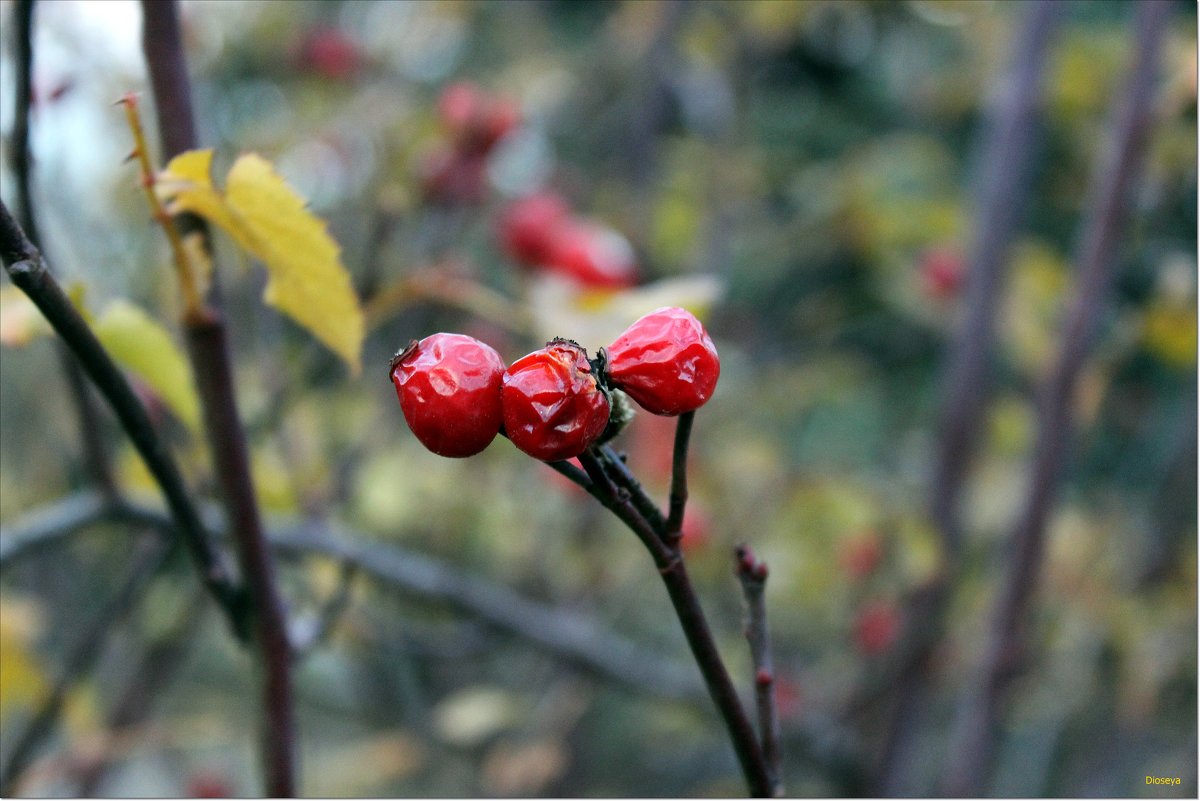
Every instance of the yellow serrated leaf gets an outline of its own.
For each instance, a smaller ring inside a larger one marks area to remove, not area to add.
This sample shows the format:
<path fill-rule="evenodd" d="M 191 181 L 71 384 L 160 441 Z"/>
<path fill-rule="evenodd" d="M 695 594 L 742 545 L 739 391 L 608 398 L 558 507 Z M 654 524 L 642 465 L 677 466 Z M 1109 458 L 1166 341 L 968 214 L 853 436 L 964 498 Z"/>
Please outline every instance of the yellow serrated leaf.
<path fill-rule="evenodd" d="M 345 360 L 355 374 L 361 370 L 361 349 L 365 329 L 364 318 L 348 273 L 340 261 L 339 246 L 327 232 L 324 222 L 307 210 L 304 200 L 276 173 L 269 162 L 253 153 L 238 158 L 228 176 L 225 195 L 227 206 L 254 242 L 252 253 L 264 263 L 269 275 L 263 300 L 289 315 Z"/>
<path fill-rule="evenodd" d="M 324 222 L 305 207 L 305 202 L 274 170 L 270 163 L 256 154 L 244 154 L 232 165 L 223 193 L 211 181 L 212 150 L 189 151 L 174 158 L 160 175 L 156 186 L 172 213 L 187 211 L 200 215 L 227 232 L 241 249 L 265 264 L 269 277 L 263 299 L 289 316 L 345 360 L 355 374 L 361 370 L 361 348 L 365 333 L 364 317 L 348 273 L 340 261 L 339 247 L 326 230 Z"/>
<path fill-rule="evenodd" d="M 198 432 L 200 427 L 200 407 L 190 367 L 168 332 L 142 309 L 127 301 L 117 300 L 110 304 L 93 324 L 97 337 L 117 362 L 140 378 L 153 389 L 177 417 L 193 432 Z"/>
<path fill-rule="evenodd" d="M 156 179 L 155 188 L 161 199 L 165 200 L 169 212 L 175 214 L 186 211 L 199 215 L 222 229 L 245 251 L 254 253 L 254 244 L 227 207 L 221 192 L 212 183 L 211 172 L 213 153 L 211 149 L 184 152 L 172 159 Z M 201 265 L 193 265 L 199 270 Z"/>

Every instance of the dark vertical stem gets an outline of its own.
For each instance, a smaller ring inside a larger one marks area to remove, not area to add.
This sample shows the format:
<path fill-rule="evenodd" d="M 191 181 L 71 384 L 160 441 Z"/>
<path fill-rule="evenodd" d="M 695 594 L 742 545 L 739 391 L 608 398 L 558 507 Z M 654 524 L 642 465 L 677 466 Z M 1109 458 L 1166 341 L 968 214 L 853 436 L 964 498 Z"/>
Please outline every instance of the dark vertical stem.
<path fill-rule="evenodd" d="M 53 684 L 50 691 L 22 733 L 16 736 L 15 744 L 6 763 L 0 771 L 0 796 L 11 797 L 18 789 L 18 782 L 44 740 L 51 732 L 69 692 L 94 665 L 105 643 L 113 633 L 113 627 L 128 613 L 166 558 L 169 549 L 158 542 L 147 543 L 135 553 L 132 567 L 123 583 L 114 596 L 106 602 L 89 622 L 81 637 L 70 649 L 61 672 Z"/>
<path fill-rule="evenodd" d="M 668 517 L 665 526 L 665 535 L 669 541 L 677 541 L 681 535 L 686 503 L 688 498 L 687 475 L 687 458 L 690 438 L 695 412 L 689 411 L 679 416 L 674 440 L 671 482 L 669 497 Z"/>
<path fill-rule="evenodd" d="M 1146 0 L 1136 5 L 1136 37 L 1134 63 L 1122 94 L 1115 101 L 1111 143 L 1096 172 L 1081 228 L 1077 258 L 1077 291 L 1068 313 L 1058 356 L 1041 392 L 1038 407 L 1038 426 L 1027 492 L 1012 537 L 1011 557 L 994 613 L 979 682 L 973 682 L 960 707 L 953 741 L 956 745 L 942 788 L 951 795 L 979 795 L 986 787 L 1004 692 L 1018 666 L 1024 645 L 1023 626 L 1036 586 L 1044 549 L 1046 523 L 1053 508 L 1072 425 L 1071 405 L 1077 380 L 1095 334 L 1114 276 L 1113 267 L 1131 205 L 1132 189 L 1137 179 L 1149 132 L 1161 41 L 1171 9 L 1168 0 Z"/>
<path fill-rule="evenodd" d="M 274 563 L 263 531 L 250 473 L 247 448 L 237 412 L 224 328 L 216 316 L 211 321 L 191 320 L 185 325 L 189 354 L 194 366 L 210 450 L 251 605 L 263 687 L 263 754 L 267 794 L 283 798 L 294 795 L 294 723 L 290 678 L 291 655 L 282 603 L 277 590 Z"/>
<path fill-rule="evenodd" d="M 16 99 L 15 118 L 10 141 L 10 152 L 18 203 L 18 220 L 26 235 L 35 245 L 42 245 L 32 193 L 32 159 L 30 136 L 33 99 L 33 24 L 35 0 L 18 0 L 13 11 L 16 60 Z M 80 367 L 65 346 L 60 343 L 56 349 L 76 414 L 87 473 L 106 497 L 115 497 L 116 490 L 102 437 L 103 431 L 95 399 L 90 393 Z"/>
<path fill-rule="evenodd" d="M 237 411 L 227 335 L 219 309 L 219 290 L 214 280 L 209 296 L 210 307 L 185 319 L 185 332 L 203 409 L 207 436 L 230 527 L 253 609 L 263 696 L 263 754 L 266 794 L 285 798 L 295 794 L 295 729 L 290 672 L 290 650 L 283 606 L 276 584 L 274 564 L 265 539 L 251 475 L 243 427 Z M 177 4 L 174 0 L 143 0 L 143 44 L 153 91 L 164 159 L 197 146 L 190 87 L 182 45 Z M 205 230 L 199 219 L 179 220 L 185 230 Z"/>
<path fill-rule="evenodd" d="M 895 683 L 894 707 L 884 740 L 876 776 L 880 795 L 902 793 L 902 774 L 912 755 L 904 751 L 919 724 L 929 656 L 942 633 L 944 613 L 957 570 L 962 534 L 958 508 L 984 412 L 995 336 L 995 319 L 1012 241 L 1026 206 L 1031 167 L 1037 143 L 1040 90 L 1047 54 L 1066 4 L 1047 0 L 1024 3 L 1024 17 L 1016 36 L 1009 70 L 993 88 L 976 162 L 974 230 L 969 250 L 964 317 L 946 362 L 930 493 L 931 516 L 943 543 L 946 560 L 943 572 L 909 601 L 902 670 Z"/>

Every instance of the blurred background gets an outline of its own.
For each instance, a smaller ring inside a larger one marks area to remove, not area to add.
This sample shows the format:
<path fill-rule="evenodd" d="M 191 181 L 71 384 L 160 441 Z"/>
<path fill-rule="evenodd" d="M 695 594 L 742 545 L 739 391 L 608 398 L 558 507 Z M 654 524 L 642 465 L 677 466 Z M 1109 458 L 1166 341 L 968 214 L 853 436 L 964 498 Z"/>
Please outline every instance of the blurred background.
<path fill-rule="evenodd" d="M 653 567 L 635 538 L 587 496 L 501 439 L 467 461 L 427 453 L 406 429 L 383 365 L 411 339 L 446 330 L 478 336 L 511 361 L 558 334 L 596 350 L 653 307 L 683 304 L 704 318 L 723 360 L 717 395 L 695 418 L 685 547 L 699 593 L 738 686 L 752 689 L 731 547 L 747 540 L 770 565 L 767 605 L 776 654 L 786 787 L 791 796 L 933 794 L 951 765 L 956 718 L 975 685 L 1030 476 L 1039 394 L 1062 341 L 1089 182 L 1113 135 L 1110 112 L 1134 57 L 1133 2 L 1066 2 L 1046 47 L 1027 189 L 998 290 L 994 358 L 961 495 L 962 544 L 952 560 L 929 510 L 949 352 L 964 318 L 972 238 L 987 221 L 978 201 L 989 109 L 1022 36 L 1023 4 L 987 2 L 183 2 L 182 13 L 201 143 L 215 148 L 218 176 L 244 151 L 266 156 L 329 224 L 368 314 L 364 373 L 356 378 L 306 333 L 259 302 L 264 278 L 218 236 L 217 250 L 258 494 L 281 548 L 281 587 L 298 632 L 313 640 L 296 665 L 303 793 L 321 796 L 727 796 L 745 793 L 736 764 Z M 999 708 L 994 760 L 978 791 L 1005 796 L 1193 796 L 1197 793 L 1196 400 L 1196 9 L 1178 2 L 1162 44 L 1151 131 L 1095 343 L 1079 376 L 1065 468 L 1047 526 L 1018 669 Z M 254 670 L 180 557 L 131 584 L 127 574 L 151 532 L 102 522 L 4 558 L 0 584 L 0 760 L 9 760 L 63 677 L 61 711 L 37 734 L 16 792 L 31 796 L 241 796 L 259 793 Z M 93 312 L 132 301 L 177 335 L 178 294 L 162 235 L 148 222 L 121 109 L 111 105 L 126 90 L 147 92 L 136 2 L 38 2 L 34 26 L 33 189 L 43 248 L 59 276 Z M 0 371 L 0 518 L 7 546 L 94 486 L 54 347 L 5 280 Z M 674 424 L 642 413 L 616 443 L 652 494 L 665 501 Z M 214 493 L 205 446 L 176 404 L 133 377 L 198 494 Z M 157 504 L 156 487 L 107 410 L 94 430 L 117 486 L 132 499 Z M 922 590 L 947 581 L 944 628 L 913 663 Z M 13 132 L 13 2 L 3 2 L 0 131 Z M 15 205 L 10 157 L 2 174 L 5 203 Z M 1145 776 L 1180 777 L 1178 787 L 1147 786 Z"/>

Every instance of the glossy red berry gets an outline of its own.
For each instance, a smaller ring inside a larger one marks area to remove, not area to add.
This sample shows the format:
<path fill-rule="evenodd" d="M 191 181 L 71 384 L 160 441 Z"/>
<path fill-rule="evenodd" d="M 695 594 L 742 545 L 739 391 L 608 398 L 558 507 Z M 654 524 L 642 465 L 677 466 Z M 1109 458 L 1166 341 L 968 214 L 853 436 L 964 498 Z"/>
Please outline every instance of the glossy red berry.
<path fill-rule="evenodd" d="M 597 223 L 581 220 L 573 220 L 557 227 L 547 245 L 543 266 L 548 270 L 568 277 L 586 287 L 615 289 L 633 286 L 637 279 L 637 267 L 632 246 L 624 236 L 612 229 Z"/>
<path fill-rule="evenodd" d="M 558 340 L 514 362 L 504 374 L 502 397 L 503 420 L 506 434 L 516 447 L 530 456 L 546 461 L 563 460 L 578 456 L 599 437 L 608 422 L 609 405 L 583 349 L 573 343 Z"/>
<path fill-rule="evenodd" d="M 527 266 L 537 266 L 545 263 L 550 245 L 557 233 L 558 229 L 568 221 L 570 212 L 567 203 L 557 194 L 545 192 L 530 195 L 512 202 L 505 210 L 499 221 L 499 234 L 503 247 L 513 260 Z"/>
<path fill-rule="evenodd" d="M 405 419 L 418 440 L 433 453 L 449 457 L 466 457 L 481 452 L 498 433 L 501 423 L 501 391 L 504 363 L 493 348 L 471 337 L 459 334 L 437 333 L 414 344 L 393 358 L 391 375 Z"/>
<path fill-rule="evenodd" d="M 607 371 L 612 384 L 621 389 L 646 410 L 654 414 L 673 416 L 697 409 L 711 398 L 720 374 L 720 363 L 714 344 L 698 319 L 681 307 L 664 307 L 644 316 L 631 325 L 608 349 Z"/>

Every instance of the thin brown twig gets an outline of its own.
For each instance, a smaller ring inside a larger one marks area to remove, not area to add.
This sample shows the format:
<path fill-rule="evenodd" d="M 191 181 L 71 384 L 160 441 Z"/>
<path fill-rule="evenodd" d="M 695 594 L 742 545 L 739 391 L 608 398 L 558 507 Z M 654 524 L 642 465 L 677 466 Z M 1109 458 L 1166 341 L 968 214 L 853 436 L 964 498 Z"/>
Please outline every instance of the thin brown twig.
<path fill-rule="evenodd" d="M 255 639 L 262 676 L 262 757 L 266 794 L 287 798 L 296 794 L 296 734 L 291 682 L 291 652 L 283 605 L 275 579 L 274 563 L 264 535 L 249 465 L 248 448 L 236 403 L 228 339 L 220 308 L 219 286 L 215 278 L 209 285 L 207 304 L 186 314 L 184 329 L 203 412 L 207 438 L 245 584 L 252 604 Z M 155 101 L 163 158 L 171 158 L 197 146 L 191 96 L 179 22 L 179 8 L 176 0 L 143 0 L 143 47 Z M 181 215 L 178 221 L 184 233 L 198 230 L 207 247 L 207 228 L 197 219 Z"/>
<path fill-rule="evenodd" d="M 749 545 L 739 544 L 735 549 L 735 574 L 739 580 L 746 603 L 746 619 L 744 631 L 748 643 L 755 672 L 754 682 L 761 743 L 775 798 L 785 794 L 781 771 L 780 728 L 774 690 L 775 674 L 768 626 L 766 620 L 765 587 L 769 572 L 766 563 L 756 558 Z"/>
<path fill-rule="evenodd" d="M 994 612 L 980 678 L 965 692 L 954 730 L 955 748 L 942 787 L 949 795 L 977 796 L 986 788 L 1004 693 L 1019 666 L 1024 645 L 1024 623 L 1036 586 L 1045 543 L 1045 528 L 1053 507 L 1072 428 L 1072 402 L 1079 375 L 1096 332 L 1114 276 L 1113 268 L 1131 207 L 1132 190 L 1138 178 L 1152 122 L 1154 89 L 1158 72 L 1160 46 L 1172 8 L 1167 0 L 1146 0 L 1136 6 L 1134 62 L 1122 93 L 1114 100 L 1113 138 L 1097 167 L 1082 223 L 1077 260 L 1077 289 L 1067 317 L 1057 359 L 1039 394 L 1037 433 L 1027 492 L 1011 540 L 1011 557 Z"/>

